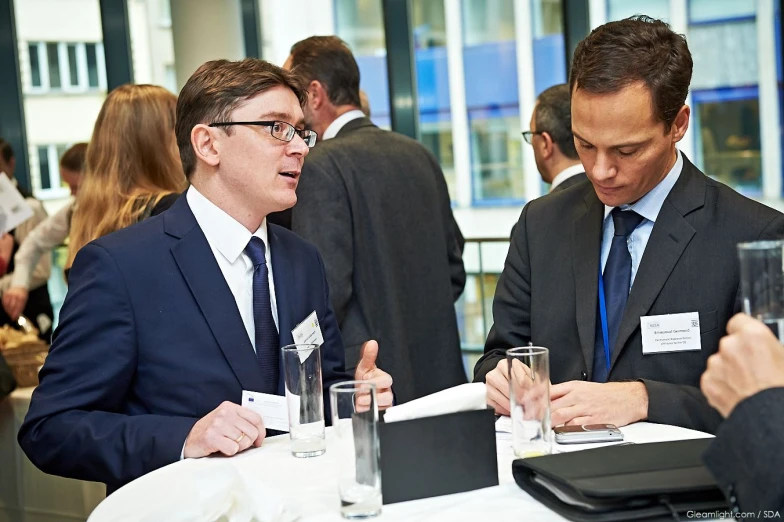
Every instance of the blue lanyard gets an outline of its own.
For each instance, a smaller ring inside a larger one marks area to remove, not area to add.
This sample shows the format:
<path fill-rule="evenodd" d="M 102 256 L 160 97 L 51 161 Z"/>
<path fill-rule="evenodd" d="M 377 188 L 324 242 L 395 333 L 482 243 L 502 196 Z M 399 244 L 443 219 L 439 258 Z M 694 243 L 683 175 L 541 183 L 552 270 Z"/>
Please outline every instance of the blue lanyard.
<path fill-rule="evenodd" d="M 610 354 L 610 348 L 608 328 L 608 323 L 606 306 L 605 293 L 603 282 L 603 277 L 600 266 L 599 281 L 599 304 L 601 324 L 602 333 L 606 366 L 607 370 L 609 371 L 611 363 Z"/>

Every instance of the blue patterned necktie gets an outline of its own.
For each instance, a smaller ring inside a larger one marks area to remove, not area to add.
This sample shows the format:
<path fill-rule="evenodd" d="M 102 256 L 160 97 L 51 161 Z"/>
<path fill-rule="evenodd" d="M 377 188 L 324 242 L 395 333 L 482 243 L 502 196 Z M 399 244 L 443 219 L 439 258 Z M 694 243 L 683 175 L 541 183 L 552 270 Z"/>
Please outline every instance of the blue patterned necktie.
<path fill-rule="evenodd" d="M 254 265 L 253 282 L 253 311 L 255 330 L 255 341 L 256 353 L 261 369 L 263 380 L 258 391 L 271 394 L 276 394 L 278 390 L 280 350 L 279 341 L 279 336 L 272 313 L 269 285 L 269 273 L 265 256 L 266 247 L 263 240 L 253 235 L 244 251 Z"/>
<path fill-rule="evenodd" d="M 616 206 L 611 213 L 614 225 L 614 233 L 609 254 L 603 274 L 609 344 L 608 350 L 612 354 L 630 290 L 632 261 L 627 244 L 628 238 L 644 218 L 632 210 L 623 211 Z M 610 370 L 607 368 L 600 314 L 597 312 L 593 373 L 592 380 L 596 382 L 607 382 Z"/>

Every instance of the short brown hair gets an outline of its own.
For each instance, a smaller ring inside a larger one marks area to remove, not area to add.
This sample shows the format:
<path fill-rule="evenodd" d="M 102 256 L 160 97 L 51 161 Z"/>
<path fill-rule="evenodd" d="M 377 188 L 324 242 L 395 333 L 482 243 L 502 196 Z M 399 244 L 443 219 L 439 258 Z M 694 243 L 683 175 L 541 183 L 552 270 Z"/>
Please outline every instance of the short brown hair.
<path fill-rule="evenodd" d="M 88 144 L 84 142 L 73 145 L 65 152 L 60 159 L 60 167 L 75 172 L 81 173 L 84 167 L 86 151 L 88 146 Z"/>
<path fill-rule="evenodd" d="M 306 85 L 315 80 L 320 82 L 324 87 L 331 103 L 337 106 L 346 105 L 361 107 L 361 100 L 359 91 L 360 79 L 360 72 L 356 61 L 348 45 L 342 40 L 336 36 L 314 36 L 293 44 L 291 51 L 291 68 L 302 80 Z"/>
<path fill-rule="evenodd" d="M 692 75 L 693 62 L 685 37 L 672 31 L 665 22 L 645 16 L 639 15 L 622 20 L 608 23 L 595 29 L 576 46 L 569 81 L 571 94 L 580 89 L 595 94 L 615 93 L 635 82 L 643 82 L 651 93 L 655 118 L 669 127 L 685 103 Z"/>
<path fill-rule="evenodd" d="M 307 93 L 295 76 L 281 68 L 262 60 L 247 58 L 239 61 L 217 60 L 207 62 L 198 68 L 182 88 L 177 102 L 175 131 L 184 173 L 189 179 L 195 168 L 196 156 L 191 144 L 191 131 L 195 125 L 229 121 L 230 114 L 244 101 L 276 86 L 283 86 L 292 90 L 299 100 L 300 106 L 304 106 L 307 101 Z M 223 129 L 228 135 L 232 133 L 231 126 Z"/>
<path fill-rule="evenodd" d="M 0 157 L 6 162 L 8 162 L 15 157 L 13 149 L 8 141 L 0 137 Z"/>

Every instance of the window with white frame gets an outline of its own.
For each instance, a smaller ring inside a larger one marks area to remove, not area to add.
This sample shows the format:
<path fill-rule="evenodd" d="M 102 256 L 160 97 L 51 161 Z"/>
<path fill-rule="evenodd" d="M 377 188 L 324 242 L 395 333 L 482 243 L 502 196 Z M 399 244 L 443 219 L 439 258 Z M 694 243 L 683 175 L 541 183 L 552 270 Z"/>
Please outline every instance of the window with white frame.
<path fill-rule="evenodd" d="M 49 144 L 36 146 L 37 172 L 38 176 L 32 176 L 34 197 L 41 199 L 55 199 L 68 197 L 70 194 L 70 188 L 61 180 L 59 170 L 59 159 L 69 146 L 68 144 Z"/>
<path fill-rule="evenodd" d="M 103 47 L 102 43 L 62 42 L 29 42 L 28 47 L 30 68 L 31 72 L 27 86 L 29 91 L 35 93 L 54 91 L 71 92 L 84 92 L 106 89 L 106 77 Z"/>

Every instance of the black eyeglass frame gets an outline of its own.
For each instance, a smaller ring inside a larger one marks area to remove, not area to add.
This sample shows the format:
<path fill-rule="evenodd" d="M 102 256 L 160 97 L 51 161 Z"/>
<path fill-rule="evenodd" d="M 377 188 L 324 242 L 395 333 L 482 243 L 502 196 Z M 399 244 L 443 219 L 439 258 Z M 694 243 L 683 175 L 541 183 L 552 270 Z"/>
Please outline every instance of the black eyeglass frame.
<path fill-rule="evenodd" d="M 317 140 L 318 135 L 315 131 L 308 129 L 297 129 L 292 125 L 283 121 L 269 120 L 267 121 L 252 121 L 230 122 L 214 122 L 209 124 L 210 127 L 224 127 L 238 125 L 245 125 L 269 127 L 271 136 L 276 139 L 286 142 L 290 142 L 296 134 L 300 136 L 309 148 L 314 146 Z M 288 140 L 277 136 L 272 132 L 272 128 L 276 125 L 285 125 L 289 130 L 286 134 Z"/>
<path fill-rule="evenodd" d="M 529 144 L 529 145 L 532 144 L 532 139 L 534 135 L 541 135 L 545 132 L 543 131 L 534 131 L 528 130 L 521 133 L 525 142 Z"/>

